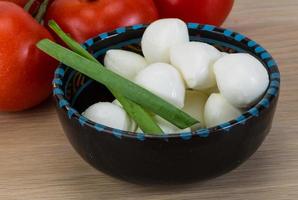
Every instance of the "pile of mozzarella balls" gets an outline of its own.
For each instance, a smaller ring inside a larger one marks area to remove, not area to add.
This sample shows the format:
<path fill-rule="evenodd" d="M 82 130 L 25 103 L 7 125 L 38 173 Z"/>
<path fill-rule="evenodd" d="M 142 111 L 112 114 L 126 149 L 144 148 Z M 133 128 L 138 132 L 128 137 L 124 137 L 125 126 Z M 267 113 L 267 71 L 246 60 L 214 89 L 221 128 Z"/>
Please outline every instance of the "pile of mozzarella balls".
<path fill-rule="evenodd" d="M 200 128 L 209 128 L 229 121 L 236 118 L 249 107 L 256 103 L 264 93 L 269 83 L 268 73 L 262 64 L 255 58 L 249 54 L 243 53 L 228 54 L 220 51 L 208 44 L 200 42 L 190 42 L 187 25 L 182 21 L 178 19 L 163 19 L 154 22 L 146 29 L 141 42 L 142 49 L 144 56 L 128 51 L 120 50 L 109 50 L 106 54 L 104 61 L 104 65 L 110 70 L 132 81 L 162 98 L 190 115 L 200 121 L 200 125 L 181 130 L 165 120 L 158 116 L 153 116 L 165 134 L 185 132 Z M 89 107 L 83 114 L 86 117 L 93 121 L 104 125 L 123 130 L 141 132 L 134 121 L 128 116 L 116 99 L 114 102 L 100 102 Z"/>

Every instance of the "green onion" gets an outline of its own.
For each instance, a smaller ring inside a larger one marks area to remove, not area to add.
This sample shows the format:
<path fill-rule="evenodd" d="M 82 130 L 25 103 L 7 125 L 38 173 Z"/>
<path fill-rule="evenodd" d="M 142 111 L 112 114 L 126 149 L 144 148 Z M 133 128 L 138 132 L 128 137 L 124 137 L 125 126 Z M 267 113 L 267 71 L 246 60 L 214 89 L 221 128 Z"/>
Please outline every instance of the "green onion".
<path fill-rule="evenodd" d="M 105 85 L 106 87 L 111 88 L 115 91 L 121 91 L 122 95 L 143 107 L 144 108 L 151 111 L 165 119 L 173 124 L 178 127 L 182 129 L 189 127 L 195 124 L 200 123 L 198 121 L 161 98 L 153 94 L 145 89 L 126 79 L 113 72 L 106 69 L 99 63 L 97 63 L 86 58 L 47 39 L 44 39 L 37 44 L 38 48 L 63 63 L 67 65 L 97 81 Z"/>
<path fill-rule="evenodd" d="M 128 99 L 119 93 L 116 92 L 109 88 L 109 89 L 116 99 L 120 102 L 124 109 L 134 120 L 136 122 L 143 132 L 153 134 L 162 135 L 163 131 L 153 119 L 149 113 L 145 111 L 142 107 Z M 78 43 L 68 35 L 65 33 L 63 31 L 54 20 L 50 20 L 48 24 L 51 29 L 63 40 L 68 47 L 77 53 L 86 58 L 97 63 L 99 63 L 97 59 L 95 58 L 86 50 Z"/>
<path fill-rule="evenodd" d="M 86 58 L 95 62 L 99 63 L 99 61 L 86 50 L 77 42 L 73 39 L 61 29 L 57 23 L 53 20 L 49 20 L 48 24 L 51 29 L 56 33 L 63 42 L 65 42 L 69 48 L 82 56 Z"/>

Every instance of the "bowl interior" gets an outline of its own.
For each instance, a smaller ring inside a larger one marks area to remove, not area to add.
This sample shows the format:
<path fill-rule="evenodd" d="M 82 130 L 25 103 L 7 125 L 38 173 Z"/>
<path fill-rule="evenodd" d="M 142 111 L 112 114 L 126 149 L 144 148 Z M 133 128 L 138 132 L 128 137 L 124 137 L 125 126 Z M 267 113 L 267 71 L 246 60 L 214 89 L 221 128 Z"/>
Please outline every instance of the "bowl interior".
<path fill-rule="evenodd" d="M 259 103 L 251 108 L 250 111 L 254 108 L 260 110 L 265 109 L 268 105 L 262 105 L 262 100 L 266 99 L 267 103 L 269 104 L 271 100 L 277 94 L 279 85 L 279 73 L 276 64 L 270 55 L 261 46 L 242 35 L 229 30 L 217 28 L 206 25 L 205 26 L 201 25 L 189 24 L 190 37 L 191 41 L 198 41 L 210 44 L 223 52 L 233 53 L 240 52 L 245 52 L 252 55 L 262 62 L 270 77 L 270 85 L 267 90 L 267 92 Z M 84 75 L 66 66 L 62 65 L 59 67 L 64 70 L 64 75 L 62 78 L 62 86 L 61 88 L 64 94 L 63 97 L 68 102 L 70 107 L 80 113 L 93 104 L 100 101 L 112 101 L 115 99 L 105 86 L 90 79 Z M 140 43 L 142 35 L 145 29 L 145 26 L 138 25 L 138 26 L 129 27 L 124 30 L 121 28 L 109 33 L 105 33 L 89 40 L 83 46 L 98 59 L 102 63 L 107 50 L 112 49 L 122 49 L 142 54 Z M 275 95 L 268 94 L 268 90 L 271 89 L 272 81 L 278 81 L 275 85 Z M 241 116 L 241 120 L 249 117 L 253 114 L 248 111 Z M 237 123 L 237 118 L 228 124 Z M 219 126 L 214 128 L 217 129 L 223 128 L 223 126 Z"/>

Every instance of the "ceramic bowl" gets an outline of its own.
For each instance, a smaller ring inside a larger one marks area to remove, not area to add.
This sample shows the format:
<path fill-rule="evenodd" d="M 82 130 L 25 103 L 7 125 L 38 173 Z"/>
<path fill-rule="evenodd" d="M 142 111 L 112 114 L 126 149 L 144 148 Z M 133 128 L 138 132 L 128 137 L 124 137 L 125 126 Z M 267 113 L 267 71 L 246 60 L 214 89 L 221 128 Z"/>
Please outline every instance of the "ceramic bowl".
<path fill-rule="evenodd" d="M 262 62 L 270 77 L 270 84 L 263 98 L 254 106 L 247 110 L 244 114 L 233 120 L 209 129 L 202 129 L 192 132 L 159 136 L 154 136 L 138 133 L 127 132 L 91 122 L 80 114 L 93 103 L 101 101 L 113 101 L 113 97 L 106 87 L 98 83 L 62 64 L 57 68 L 53 82 L 54 88 L 54 97 L 56 101 L 58 115 L 66 135 L 74 148 L 84 160 L 97 169 L 113 176 L 133 182 L 177 182 L 205 180 L 225 173 L 237 167 L 251 156 L 261 144 L 270 130 L 279 95 L 280 76 L 276 62 L 266 50 L 257 43 L 243 35 L 230 30 L 207 25 L 188 23 L 190 37 L 192 41 L 199 41 L 211 44 L 220 50 L 231 53 L 236 52 L 245 52 L 252 55 Z M 111 32 L 101 34 L 85 42 L 83 46 L 91 53 L 102 62 L 105 52 L 110 49 L 124 49 L 142 54 L 140 47 L 140 41 L 146 25 L 136 25 L 130 27 L 120 28 Z"/>

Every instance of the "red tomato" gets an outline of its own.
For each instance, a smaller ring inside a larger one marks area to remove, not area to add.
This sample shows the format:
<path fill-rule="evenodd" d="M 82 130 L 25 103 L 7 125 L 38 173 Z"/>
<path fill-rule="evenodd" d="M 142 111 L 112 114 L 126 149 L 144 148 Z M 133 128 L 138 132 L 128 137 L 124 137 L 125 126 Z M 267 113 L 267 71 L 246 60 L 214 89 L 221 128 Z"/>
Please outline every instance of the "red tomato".
<path fill-rule="evenodd" d="M 36 46 L 37 42 L 44 38 L 52 39 L 51 35 L 44 27 L 39 24 L 27 13 L 20 7 L 13 3 L 7 2 L 0 2 L 0 111 L 20 111 L 34 106 L 40 103 L 48 97 L 51 92 L 51 82 L 57 62 L 39 50 Z"/>
<path fill-rule="evenodd" d="M 21 5 L 19 6 L 24 7 L 28 1 L 29 0 L 0 0 L 1 1 L 7 1 L 15 3 L 18 5 Z"/>
<path fill-rule="evenodd" d="M 46 15 L 46 24 L 49 19 L 53 19 L 61 26 L 63 30 L 71 34 L 72 37 L 81 43 L 90 38 L 100 33 L 110 31 L 119 27 L 132 25 L 140 23 L 150 23 L 158 18 L 158 14 L 153 1 L 151 0 L 55 0 L 50 6 Z"/>
<path fill-rule="evenodd" d="M 234 0 L 154 0 L 159 13 L 161 18 L 170 18 L 174 17 L 179 18 L 187 22 L 194 22 L 206 24 L 212 24 L 218 26 L 222 24 L 230 12 L 233 6 Z"/>
<path fill-rule="evenodd" d="M 31 14 L 36 14 L 39 8 L 39 7 L 44 0 L 35 0 L 29 11 L 30 11 Z M 26 7 L 24 6 L 30 1 L 28 0 L 0 0 L 0 2 L 3 1 L 13 2 L 14 3 L 22 7 Z M 48 6 L 49 5 L 53 2 L 53 0 L 49 0 Z"/>

